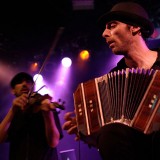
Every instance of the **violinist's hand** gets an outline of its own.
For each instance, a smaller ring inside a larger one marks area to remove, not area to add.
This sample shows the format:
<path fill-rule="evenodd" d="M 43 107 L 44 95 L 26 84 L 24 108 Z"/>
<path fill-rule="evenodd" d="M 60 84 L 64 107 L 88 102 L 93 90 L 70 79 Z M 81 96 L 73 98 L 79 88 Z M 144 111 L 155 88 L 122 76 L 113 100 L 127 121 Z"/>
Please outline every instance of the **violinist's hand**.
<path fill-rule="evenodd" d="M 28 98 L 27 94 L 23 94 L 20 96 L 15 98 L 12 103 L 12 109 L 13 111 L 17 111 L 19 109 L 23 111 L 27 109 L 28 107 L 27 102 L 28 104 Z"/>
<path fill-rule="evenodd" d="M 74 116 L 75 117 L 72 116 L 74 112 L 67 112 L 64 116 L 64 118 L 66 122 L 65 121 L 62 127 L 65 131 L 66 130 L 68 134 L 76 134 L 75 141 L 76 139 L 76 141 L 80 139 L 79 135 L 78 134 L 77 126 L 76 121 L 76 117 Z"/>
<path fill-rule="evenodd" d="M 51 102 L 49 99 L 44 99 L 41 103 L 41 104 L 39 108 L 40 110 L 45 111 L 49 111 L 55 109 L 55 107 Z"/>

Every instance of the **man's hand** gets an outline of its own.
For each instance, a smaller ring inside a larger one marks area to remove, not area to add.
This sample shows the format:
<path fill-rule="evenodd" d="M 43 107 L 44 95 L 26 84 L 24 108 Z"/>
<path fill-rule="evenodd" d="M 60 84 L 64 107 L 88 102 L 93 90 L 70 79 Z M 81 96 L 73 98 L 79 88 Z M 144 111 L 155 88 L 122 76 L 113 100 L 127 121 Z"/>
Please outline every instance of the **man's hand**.
<path fill-rule="evenodd" d="M 28 98 L 27 94 L 23 94 L 20 96 L 15 98 L 12 103 L 12 109 L 13 111 L 17 111 L 19 109 L 23 111 L 27 109 L 28 108 L 27 104 L 28 102 Z"/>
<path fill-rule="evenodd" d="M 48 99 L 44 99 L 41 103 L 40 105 L 33 106 L 34 108 L 34 112 L 43 111 L 50 111 L 56 108 L 53 103 L 50 103 L 52 102 Z"/>
<path fill-rule="evenodd" d="M 75 117 L 71 116 L 75 113 L 73 112 L 67 112 L 64 116 L 64 118 L 66 122 L 63 124 L 62 128 L 67 131 L 68 134 L 76 134 L 75 140 L 79 140 L 80 138 L 78 134 L 77 125 L 76 121 L 76 117 L 74 116 Z"/>

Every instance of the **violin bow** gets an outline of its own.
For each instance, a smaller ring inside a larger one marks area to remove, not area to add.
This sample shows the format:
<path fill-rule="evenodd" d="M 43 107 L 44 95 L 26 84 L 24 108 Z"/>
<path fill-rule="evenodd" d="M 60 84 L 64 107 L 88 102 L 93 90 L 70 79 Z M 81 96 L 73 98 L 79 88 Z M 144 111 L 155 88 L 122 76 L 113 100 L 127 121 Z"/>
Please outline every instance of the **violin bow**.
<path fill-rule="evenodd" d="M 28 98 L 31 96 L 33 89 L 38 78 L 40 74 L 44 68 L 45 65 L 49 58 L 53 52 L 62 34 L 64 30 L 64 27 L 59 27 L 58 32 L 57 30 L 56 35 L 54 39 L 50 49 L 43 63 L 42 64 L 42 65 L 40 69 L 34 82 L 33 83 L 33 84 L 29 92 L 28 93 Z"/>

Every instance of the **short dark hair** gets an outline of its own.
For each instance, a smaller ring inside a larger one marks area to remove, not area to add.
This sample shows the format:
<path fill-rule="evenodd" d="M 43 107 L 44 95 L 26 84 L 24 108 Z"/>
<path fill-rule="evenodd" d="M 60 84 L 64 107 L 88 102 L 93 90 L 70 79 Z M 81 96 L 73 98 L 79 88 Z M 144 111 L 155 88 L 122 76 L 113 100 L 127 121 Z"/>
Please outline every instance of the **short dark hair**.
<path fill-rule="evenodd" d="M 31 81 L 29 82 L 34 83 L 33 77 L 29 74 L 25 72 L 21 72 L 17 74 L 11 79 L 10 84 L 11 88 L 14 88 L 16 84 L 18 84 L 24 81 L 24 80 Z"/>

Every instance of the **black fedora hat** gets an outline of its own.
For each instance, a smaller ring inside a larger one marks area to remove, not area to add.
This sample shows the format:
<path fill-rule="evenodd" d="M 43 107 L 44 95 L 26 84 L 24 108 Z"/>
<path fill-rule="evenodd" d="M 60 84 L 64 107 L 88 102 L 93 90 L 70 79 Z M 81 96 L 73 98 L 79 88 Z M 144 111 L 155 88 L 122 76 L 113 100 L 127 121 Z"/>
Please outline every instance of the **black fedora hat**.
<path fill-rule="evenodd" d="M 113 6 L 113 8 L 108 12 L 101 16 L 98 21 L 100 25 L 104 27 L 107 22 L 114 20 L 120 21 L 125 23 L 128 24 L 140 26 L 142 28 L 141 30 L 144 37 L 146 38 L 150 37 L 153 33 L 154 31 L 154 27 L 152 22 L 151 22 L 147 13 L 143 7 L 137 3 L 133 2 L 120 2 Z"/>
<path fill-rule="evenodd" d="M 25 72 L 21 72 L 17 74 L 11 79 L 10 84 L 11 88 L 14 88 L 16 84 L 18 84 L 22 82 L 24 81 L 22 80 L 26 80 L 32 82 L 30 83 L 34 83 L 33 77 L 29 74 Z"/>

